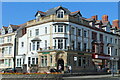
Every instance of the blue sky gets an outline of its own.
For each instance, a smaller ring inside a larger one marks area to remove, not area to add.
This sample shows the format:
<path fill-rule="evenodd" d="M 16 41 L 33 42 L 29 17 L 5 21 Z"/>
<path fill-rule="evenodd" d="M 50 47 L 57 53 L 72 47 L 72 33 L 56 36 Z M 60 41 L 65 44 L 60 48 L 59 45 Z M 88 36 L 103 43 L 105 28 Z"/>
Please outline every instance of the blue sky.
<path fill-rule="evenodd" d="M 24 23 L 30 20 L 35 19 L 34 14 L 35 16 L 35 14 L 38 10 L 41 11 L 45 12 L 46 11 L 51 8 L 57 7 L 58 6 L 62 6 L 67 8 L 72 12 L 79 10 L 80 10 L 80 11 L 83 16 L 84 17 L 89 18 L 94 15 L 98 15 L 98 19 L 101 19 L 102 15 L 107 14 L 109 16 L 109 20 L 111 21 L 115 19 L 118 19 L 118 2 L 2 2 L 2 24 L 0 24 L 1 25 L 8 26 L 10 24 L 16 24 L 16 25 Z"/>

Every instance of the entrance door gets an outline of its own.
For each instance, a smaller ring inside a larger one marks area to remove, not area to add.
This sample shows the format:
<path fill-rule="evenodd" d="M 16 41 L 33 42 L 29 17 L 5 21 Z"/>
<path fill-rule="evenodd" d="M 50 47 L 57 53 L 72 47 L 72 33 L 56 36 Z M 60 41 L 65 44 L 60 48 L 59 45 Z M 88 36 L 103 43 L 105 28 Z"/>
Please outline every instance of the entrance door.
<path fill-rule="evenodd" d="M 61 70 L 64 71 L 64 63 L 63 59 L 58 59 L 57 64 L 57 68 L 58 70 L 60 65 L 61 66 Z"/>

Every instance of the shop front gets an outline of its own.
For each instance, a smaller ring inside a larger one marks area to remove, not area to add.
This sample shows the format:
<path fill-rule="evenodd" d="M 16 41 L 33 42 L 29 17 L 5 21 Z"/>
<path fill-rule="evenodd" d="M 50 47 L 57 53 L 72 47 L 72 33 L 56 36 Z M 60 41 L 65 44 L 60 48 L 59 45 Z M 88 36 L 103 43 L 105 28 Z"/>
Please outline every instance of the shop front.
<path fill-rule="evenodd" d="M 93 54 L 92 55 L 92 59 L 98 72 L 107 72 L 107 69 L 108 71 L 111 67 L 111 64 L 110 57 L 111 59 L 110 55 L 97 54 L 95 53 Z"/>

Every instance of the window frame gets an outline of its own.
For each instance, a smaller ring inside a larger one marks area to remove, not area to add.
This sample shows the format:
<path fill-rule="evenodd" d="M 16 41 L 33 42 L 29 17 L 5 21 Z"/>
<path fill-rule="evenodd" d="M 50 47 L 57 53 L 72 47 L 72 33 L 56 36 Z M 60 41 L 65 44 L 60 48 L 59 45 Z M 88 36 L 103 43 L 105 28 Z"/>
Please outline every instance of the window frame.
<path fill-rule="evenodd" d="M 57 11 L 57 18 L 64 18 L 64 10 L 61 9 Z"/>
<path fill-rule="evenodd" d="M 39 34 L 39 29 L 35 29 L 35 35 L 38 36 Z"/>

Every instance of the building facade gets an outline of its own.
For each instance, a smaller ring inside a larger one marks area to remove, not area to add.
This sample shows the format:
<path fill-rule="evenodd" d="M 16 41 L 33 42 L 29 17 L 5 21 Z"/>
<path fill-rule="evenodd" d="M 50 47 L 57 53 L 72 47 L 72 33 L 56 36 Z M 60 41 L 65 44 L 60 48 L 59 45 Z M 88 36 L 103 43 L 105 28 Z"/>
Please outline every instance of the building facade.
<path fill-rule="evenodd" d="M 0 68 L 13 68 L 14 66 L 14 50 L 16 49 L 15 46 L 15 42 L 16 30 L 21 26 L 15 25 L 10 24 L 8 27 L 4 27 L 4 25 L 1 30 L 0 41 Z"/>
<path fill-rule="evenodd" d="M 119 50 L 118 45 L 119 35 L 119 31 L 116 31 L 120 28 L 115 24 L 118 24 L 117 20 L 113 21 L 113 25 L 112 26 L 108 20 L 108 16 L 107 15 L 103 15 L 101 20 L 97 20 L 97 16 L 92 16 L 91 18 L 87 19 L 83 17 L 82 16 L 80 12 L 81 11 L 71 12 L 67 9 L 60 6 L 55 8 L 51 9 L 46 12 L 38 11 L 35 16 L 37 18 L 34 20 L 28 21 L 26 26 L 27 30 L 27 34 L 28 38 L 27 42 L 28 46 L 28 53 L 34 54 L 38 54 L 38 65 L 41 71 L 45 70 L 46 71 L 50 69 L 51 68 L 57 68 L 57 70 L 59 66 L 62 66 L 62 70 L 67 70 L 67 66 L 72 66 L 74 72 L 75 71 L 94 71 L 100 67 L 101 69 L 106 68 L 112 68 L 111 58 L 113 57 L 115 59 L 114 62 L 114 68 L 117 72 L 117 68 L 118 52 Z M 30 61 L 34 62 L 34 58 L 33 57 L 33 61 L 31 57 Z"/>
<path fill-rule="evenodd" d="M 93 16 L 90 18 L 84 18 L 80 12 L 81 11 L 70 12 L 68 9 L 61 6 L 59 6 L 54 8 L 50 9 L 46 12 L 38 11 L 35 15 L 36 19 L 28 21 L 24 27 L 17 34 L 19 35 L 18 40 L 18 50 L 16 58 L 16 67 L 23 67 L 24 63 L 26 65 L 27 69 L 33 65 L 37 65 L 39 69 L 39 71 L 46 72 L 53 68 L 59 69 L 60 65 L 62 70 L 67 72 L 68 66 L 71 66 L 73 72 L 79 72 L 90 71 L 88 72 L 95 71 L 103 71 L 106 69 L 114 69 L 115 72 L 119 71 L 118 70 L 118 65 L 120 46 L 119 42 L 120 40 L 119 20 L 114 20 L 111 26 L 107 15 L 103 15 L 101 20 L 97 20 L 97 15 Z M 24 33 L 20 35 L 19 34 L 21 33 Z"/>

